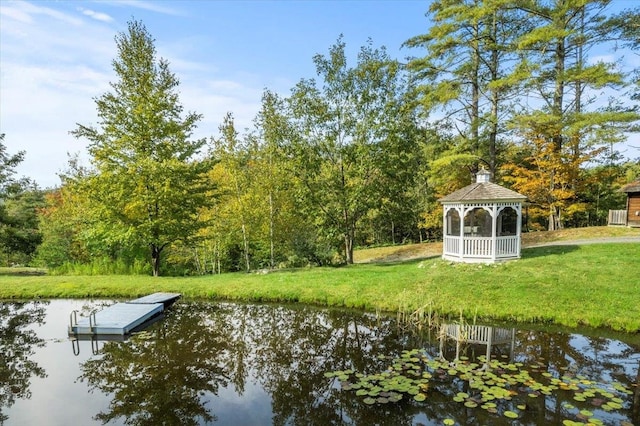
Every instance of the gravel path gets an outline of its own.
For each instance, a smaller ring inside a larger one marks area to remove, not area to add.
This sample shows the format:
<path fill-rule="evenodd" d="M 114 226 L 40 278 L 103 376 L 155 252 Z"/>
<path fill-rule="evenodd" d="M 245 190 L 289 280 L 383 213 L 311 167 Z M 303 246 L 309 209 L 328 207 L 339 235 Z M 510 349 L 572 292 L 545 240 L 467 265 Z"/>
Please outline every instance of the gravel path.
<path fill-rule="evenodd" d="M 545 246 L 572 245 L 596 244 L 603 243 L 640 243 L 640 237 L 602 237 L 600 238 L 583 239 L 571 240 L 563 240 L 555 241 L 532 245 L 523 245 L 523 248 L 529 248 Z"/>

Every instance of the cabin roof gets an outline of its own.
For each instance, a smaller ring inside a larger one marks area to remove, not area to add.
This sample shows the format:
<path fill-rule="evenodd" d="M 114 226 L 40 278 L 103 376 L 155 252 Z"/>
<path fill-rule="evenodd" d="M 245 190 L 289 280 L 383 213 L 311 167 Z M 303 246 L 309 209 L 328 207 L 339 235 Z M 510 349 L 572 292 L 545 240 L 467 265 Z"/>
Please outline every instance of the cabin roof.
<path fill-rule="evenodd" d="M 519 193 L 491 182 L 476 182 L 460 189 L 446 196 L 439 199 L 438 201 L 442 203 L 447 202 L 471 202 L 480 201 L 484 202 L 489 201 L 503 201 L 507 200 L 520 201 L 524 201 L 527 197 Z"/>
<path fill-rule="evenodd" d="M 640 193 L 640 179 L 625 185 L 620 189 L 621 192 L 632 193 Z"/>

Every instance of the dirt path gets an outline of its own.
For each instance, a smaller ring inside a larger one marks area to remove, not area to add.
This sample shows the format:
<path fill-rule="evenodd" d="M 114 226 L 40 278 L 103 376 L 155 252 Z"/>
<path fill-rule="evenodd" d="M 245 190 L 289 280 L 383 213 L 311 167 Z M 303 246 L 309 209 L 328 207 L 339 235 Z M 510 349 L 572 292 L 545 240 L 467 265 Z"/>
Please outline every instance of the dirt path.
<path fill-rule="evenodd" d="M 623 237 L 603 237 L 583 239 L 566 240 L 562 240 L 546 242 L 537 244 L 527 244 L 523 243 L 523 248 L 529 248 L 553 245 L 553 246 L 564 245 L 581 245 L 588 244 L 611 243 L 640 243 L 640 237 L 632 237 L 627 236 Z"/>

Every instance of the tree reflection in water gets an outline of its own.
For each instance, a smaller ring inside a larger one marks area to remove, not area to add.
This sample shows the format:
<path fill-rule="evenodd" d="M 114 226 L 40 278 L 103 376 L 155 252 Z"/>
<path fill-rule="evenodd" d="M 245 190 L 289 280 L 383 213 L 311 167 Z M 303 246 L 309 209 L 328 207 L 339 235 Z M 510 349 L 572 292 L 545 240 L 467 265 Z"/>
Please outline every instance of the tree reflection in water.
<path fill-rule="evenodd" d="M 126 342 L 105 342 L 100 355 L 81 364 L 81 380 L 86 381 L 91 389 L 112 395 L 108 411 L 97 414 L 95 418 L 105 423 L 123 417 L 127 424 L 140 425 L 173 424 L 192 425 L 215 420 L 215 407 L 210 406 L 221 387 L 232 386 L 238 395 L 243 395 L 246 380 L 250 374 L 272 397 L 272 411 L 266 420 L 275 424 L 324 424 L 370 416 L 370 409 L 332 387 L 323 374 L 332 369 L 350 366 L 366 371 L 382 367 L 375 354 L 400 351 L 403 347 L 390 320 L 381 321 L 372 316 L 300 307 L 289 308 L 272 306 L 199 303 L 175 304 L 164 320 Z M 391 409 L 388 414 L 397 418 L 396 424 L 410 424 L 411 413 Z"/>
<path fill-rule="evenodd" d="M 97 414 L 95 418 L 105 423 L 121 418 L 126 424 L 139 425 L 173 424 L 188 425 L 210 423 L 228 409 L 218 397 L 219 392 L 232 390 L 240 402 L 247 386 L 260 387 L 270 401 L 270 409 L 255 407 L 260 424 L 290 425 L 362 424 L 403 425 L 438 422 L 451 417 L 463 425 L 490 420 L 494 424 L 511 424 L 509 419 L 492 417 L 451 401 L 451 394 L 465 390 L 433 385 L 426 402 L 420 403 L 408 398 L 394 404 L 367 405 L 351 391 L 341 391 L 338 381 L 324 377 L 326 372 L 350 369 L 362 374 L 373 374 L 386 370 L 390 365 L 379 355 L 396 356 L 404 349 L 422 348 L 433 357 L 439 356 L 440 344 L 435 335 L 404 333 L 393 319 L 351 311 L 327 310 L 301 306 L 222 304 L 178 302 L 167 314 L 166 318 L 127 342 L 106 342 L 100 355 L 82 363 L 82 379 L 89 384 L 90 389 L 105 392 L 111 399 L 108 410 Z M 568 334 L 519 331 L 515 333 L 514 354 L 510 345 L 493 348 L 493 357 L 510 357 L 519 362 L 543 363 L 549 370 L 587 375 L 601 382 L 617 381 L 630 387 L 638 380 L 638 349 L 613 340 Z M 548 395 L 530 402 L 530 413 L 519 424 L 552 424 L 567 418 L 562 403 L 568 396 Z M 466 356 L 485 355 L 485 349 L 466 346 L 462 349 Z M 629 421 L 637 422 L 638 401 L 632 403 L 627 412 Z M 249 411 L 253 406 L 239 402 L 240 406 Z"/>
<path fill-rule="evenodd" d="M 100 356 L 90 359 L 81 365 L 81 380 L 86 380 L 92 390 L 97 389 L 113 395 L 108 411 L 97 414 L 96 418 L 106 423 L 120 417 L 125 418 L 128 425 L 157 425 L 161 424 L 196 425 L 202 421 L 209 422 L 215 419 L 206 405 L 205 394 L 217 394 L 219 387 L 232 382 L 241 390 L 245 376 L 235 376 L 232 369 L 234 357 L 239 349 L 226 332 L 235 327 L 219 314 L 217 305 L 211 304 L 196 305 L 177 305 L 173 312 L 165 320 L 155 324 L 151 331 L 139 334 L 126 342 L 108 342 L 103 346 Z"/>
<path fill-rule="evenodd" d="M 27 399 L 31 398 L 30 381 L 32 377 L 46 377 L 45 370 L 29 358 L 35 353 L 35 348 L 45 346 L 44 340 L 39 338 L 32 328 L 33 325 L 43 325 L 45 317 L 45 307 L 48 302 L 2 302 L 0 306 L 0 425 L 9 418 L 2 412 L 3 408 L 7 408 L 13 405 L 17 399 Z"/>

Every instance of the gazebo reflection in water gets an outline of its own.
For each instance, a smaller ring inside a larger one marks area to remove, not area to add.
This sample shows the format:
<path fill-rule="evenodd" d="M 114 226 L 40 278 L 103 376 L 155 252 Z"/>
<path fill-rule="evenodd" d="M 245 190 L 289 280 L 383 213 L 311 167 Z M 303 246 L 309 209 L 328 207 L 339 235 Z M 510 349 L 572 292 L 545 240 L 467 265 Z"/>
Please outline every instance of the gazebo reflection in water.
<path fill-rule="evenodd" d="M 507 356 L 510 362 L 513 360 L 515 341 L 515 328 L 503 328 L 480 325 L 456 324 L 442 324 L 440 328 L 439 339 L 440 346 L 439 357 L 446 360 L 458 361 L 462 355 L 470 359 L 475 360 L 484 355 L 484 364 L 490 363 L 492 354 L 498 357 Z"/>

